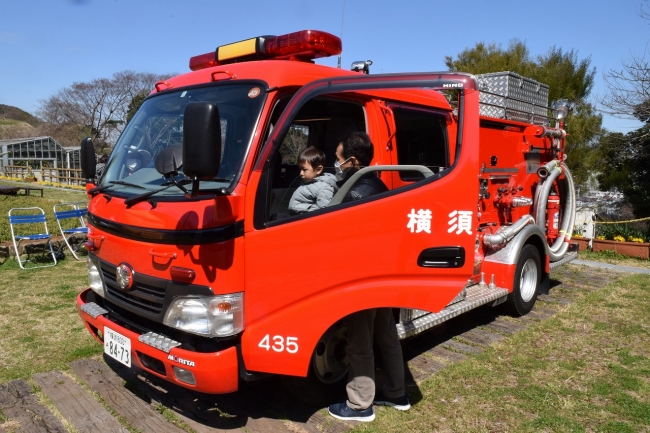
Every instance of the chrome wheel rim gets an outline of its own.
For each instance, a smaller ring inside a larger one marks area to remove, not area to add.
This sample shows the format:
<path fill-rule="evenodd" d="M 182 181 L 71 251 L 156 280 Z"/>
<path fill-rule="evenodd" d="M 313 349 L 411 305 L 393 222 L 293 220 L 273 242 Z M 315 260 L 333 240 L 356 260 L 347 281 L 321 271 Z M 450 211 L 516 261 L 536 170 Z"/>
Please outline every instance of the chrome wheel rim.
<path fill-rule="evenodd" d="M 521 272 L 519 285 L 520 293 L 521 297 L 524 302 L 529 302 L 534 296 L 537 288 L 538 274 L 538 269 L 536 263 L 533 259 L 528 259 L 525 263 L 523 267 Z"/>

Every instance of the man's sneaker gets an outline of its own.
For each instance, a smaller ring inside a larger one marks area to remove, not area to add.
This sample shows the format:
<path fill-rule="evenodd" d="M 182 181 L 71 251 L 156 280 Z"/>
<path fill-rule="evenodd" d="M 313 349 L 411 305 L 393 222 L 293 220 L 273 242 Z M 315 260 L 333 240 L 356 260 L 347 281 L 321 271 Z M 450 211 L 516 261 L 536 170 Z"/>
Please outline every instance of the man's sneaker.
<path fill-rule="evenodd" d="M 338 419 L 347 421 L 351 420 L 353 421 L 370 422 L 374 420 L 375 416 L 372 405 L 368 408 L 363 410 L 355 410 L 349 407 L 346 402 L 331 405 L 328 410 L 330 415 Z"/>
<path fill-rule="evenodd" d="M 391 398 L 387 397 L 382 394 L 377 394 L 373 402 L 374 405 L 380 405 L 393 407 L 398 410 L 404 411 L 409 410 L 411 406 L 407 395 L 406 394 L 401 397 L 395 398 Z"/>

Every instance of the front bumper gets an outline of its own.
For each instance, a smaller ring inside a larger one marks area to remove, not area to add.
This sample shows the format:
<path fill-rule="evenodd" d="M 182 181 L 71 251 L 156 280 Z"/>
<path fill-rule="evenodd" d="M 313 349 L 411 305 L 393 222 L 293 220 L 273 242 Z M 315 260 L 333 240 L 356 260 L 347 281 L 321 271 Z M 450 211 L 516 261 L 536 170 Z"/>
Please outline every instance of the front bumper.
<path fill-rule="evenodd" d="M 164 345 L 157 345 L 162 348 L 153 347 L 149 339 L 145 338 L 141 335 L 111 321 L 106 315 L 106 310 L 91 302 L 86 301 L 88 293 L 92 291 L 88 289 L 77 296 L 77 306 L 78 312 L 87 329 L 103 345 L 104 326 L 130 339 L 132 364 L 150 373 L 183 387 L 206 393 L 219 394 L 237 391 L 239 375 L 237 349 L 233 346 L 218 352 L 202 353 Z M 174 371 L 173 367 L 190 371 L 195 379 L 195 384 L 191 384 L 178 380 Z"/>

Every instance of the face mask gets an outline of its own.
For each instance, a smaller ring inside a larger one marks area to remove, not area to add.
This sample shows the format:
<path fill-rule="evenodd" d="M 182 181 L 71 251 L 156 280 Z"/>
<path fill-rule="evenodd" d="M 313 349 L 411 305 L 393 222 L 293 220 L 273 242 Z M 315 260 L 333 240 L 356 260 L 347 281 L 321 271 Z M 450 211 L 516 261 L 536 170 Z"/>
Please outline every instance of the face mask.
<path fill-rule="evenodd" d="M 338 161 L 338 160 L 334 162 L 335 174 L 337 181 L 341 181 L 345 179 L 345 172 L 341 169 L 341 165 Z M 349 159 L 351 158 L 349 158 L 344 161 L 344 165 Z"/>

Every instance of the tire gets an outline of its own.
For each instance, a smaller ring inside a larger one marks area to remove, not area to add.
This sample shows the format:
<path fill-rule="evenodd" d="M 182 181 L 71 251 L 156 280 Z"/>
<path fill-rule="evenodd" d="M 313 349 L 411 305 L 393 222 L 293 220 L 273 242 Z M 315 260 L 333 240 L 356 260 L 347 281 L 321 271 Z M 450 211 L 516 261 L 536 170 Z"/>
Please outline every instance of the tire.
<path fill-rule="evenodd" d="M 538 294 L 542 272 L 540 255 L 537 249 L 532 245 L 525 245 L 520 252 L 515 272 L 513 292 L 509 294 L 504 307 L 509 314 L 517 317 L 522 316 L 530 312 L 534 306 Z"/>
<path fill-rule="evenodd" d="M 326 407 L 340 399 L 345 393 L 345 386 L 347 382 L 349 363 L 345 349 L 347 345 L 347 329 L 338 321 L 337 323 L 328 329 L 318 342 L 311 359 L 307 377 L 283 376 L 282 383 L 287 392 L 297 399 L 311 406 L 319 408 Z"/>

